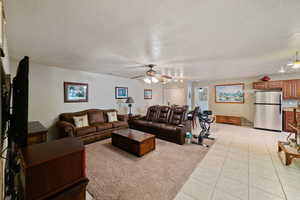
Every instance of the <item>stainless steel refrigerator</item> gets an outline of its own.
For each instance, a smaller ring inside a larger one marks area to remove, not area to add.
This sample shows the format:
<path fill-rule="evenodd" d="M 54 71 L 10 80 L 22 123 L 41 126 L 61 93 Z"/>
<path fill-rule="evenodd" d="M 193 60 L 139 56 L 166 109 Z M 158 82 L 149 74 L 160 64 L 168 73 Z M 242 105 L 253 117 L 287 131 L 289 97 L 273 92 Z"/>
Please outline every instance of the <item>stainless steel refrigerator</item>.
<path fill-rule="evenodd" d="M 282 131 L 282 104 L 281 106 L 282 98 L 282 92 L 280 91 L 256 91 L 255 96 L 256 96 L 255 103 L 255 113 L 254 128 L 255 128 L 278 131 Z"/>

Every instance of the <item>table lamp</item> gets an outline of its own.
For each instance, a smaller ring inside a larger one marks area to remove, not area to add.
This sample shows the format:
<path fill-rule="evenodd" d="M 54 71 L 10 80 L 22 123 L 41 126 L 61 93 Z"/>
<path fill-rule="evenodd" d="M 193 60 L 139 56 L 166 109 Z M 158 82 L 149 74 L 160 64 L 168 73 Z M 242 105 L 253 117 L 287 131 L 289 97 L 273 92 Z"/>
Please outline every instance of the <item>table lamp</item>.
<path fill-rule="evenodd" d="M 133 114 L 131 112 L 132 103 L 134 103 L 134 101 L 132 97 L 128 97 L 125 103 L 127 103 L 129 108 L 129 115 Z"/>

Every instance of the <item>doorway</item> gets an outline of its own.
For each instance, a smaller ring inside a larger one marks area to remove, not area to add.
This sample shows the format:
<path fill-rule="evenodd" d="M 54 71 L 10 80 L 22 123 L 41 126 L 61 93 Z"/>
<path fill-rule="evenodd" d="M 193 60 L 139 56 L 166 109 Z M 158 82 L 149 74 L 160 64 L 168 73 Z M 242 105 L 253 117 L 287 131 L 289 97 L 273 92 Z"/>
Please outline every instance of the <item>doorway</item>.
<path fill-rule="evenodd" d="M 200 110 L 201 112 L 205 110 L 209 110 L 209 87 L 198 87 L 200 88 L 195 88 L 195 97 L 194 101 L 195 103 L 195 107 L 198 106 L 200 107 Z"/>

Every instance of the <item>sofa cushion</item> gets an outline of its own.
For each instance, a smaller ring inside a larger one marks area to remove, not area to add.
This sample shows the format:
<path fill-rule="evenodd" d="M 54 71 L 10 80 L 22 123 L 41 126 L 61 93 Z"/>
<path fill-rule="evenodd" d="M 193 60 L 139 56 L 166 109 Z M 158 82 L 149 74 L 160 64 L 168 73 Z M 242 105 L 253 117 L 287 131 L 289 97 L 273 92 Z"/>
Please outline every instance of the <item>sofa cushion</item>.
<path fill-rule="evenodd" d="M 128 123 L 124 121 L 116 121 L 111 123 L 113 127 L 114 128 L 118 128 L 123 127 L 125 127 L 123 128 L 128 127 Z"/>
<path fill-rule="evenodd" d="M 90 124 L 99 123 L 103 123 L 105 122 L 104 118 L 104 114 L 103 111 L 99 110 L 92 110 L 88 112 L 89 122 Z"/>
<path fill-rule="evenodd" d="M 153 127 L 158 129 L 163 127 L 165 125 L 163 123 L 153 122 L 151 124 L 150 122 L 148 126 Z"/>
<path fill-rule="evenodd" d="M 74 116 L 73 118 L 76 128 L 86 127 L 89 126 L 88 120 L 88 116 L 87 115 L 83 115 L 81 116 Z"/>
<path fill-rule="evenodd" d="M 88 110 L 84 110 L 84 111 L 69 113 L 63 113 L 59 115 L 59 119 L 63 121 L 66 121 L 75 125 L 74 122 L 73 117 L 76 116 L 81 116 L 87 114 Z"/>
<path fill-rule="evenodd" d="M 102 131 L 113 128 L 113 127 L 112 123 L 96 123 L 92 124 L 95 128 L 96 126 L 96 130 L 98 131 Z"/>
<path fill-rule="evenodd" d="M 107 112 L 108 120 L 108 122 L 114 122 L 118 121 L 117 114 L 117 112 Z"/>
<path fill-rule="evenodd" d="M 86 127 L 76 128 L 76 134 L 77 136 L 81 136 L 91 133 L 96 132 L 96 127 L 92 126 L 88 126 Z"/>
<path fill-rule="evenodd" d="M 136 119 L 138 120 L 133 120 L 131 123 L 135 125 L 142 126 L 149 126 L 153 123 L 152 122 L 144 120 L 142 120 Z"/>
<path fill-rule="evenodd" d="M 177 125 L 182 123 L 185 117 L 185 116 L 187 109 L 185 106 L 174 106 L 172 110 L 172 112 L 169 122 L 170 124 Z"/>
<path fill-rule="evenodd" d="M 116 112 L 118 116 L 118 111 L 114 109 L 107 109 L 109 110 L 104 110 L 104 119 L 107 124 L 108 120 L 108 116 L 107 113 L 110 112 Z"/>
<path fill-rule="evenodd" d="M 181 130 L 181 128 L 175 125 L 164 124 L 161 126 L 161 130 L 162 129 L 166 131 L 171 134 L 174 133 L 180 132 Z"/>
<path fill-rule="evenodd" d="M 146 115 L 146 120 L 149 121 L 155 121 L 157 118 L 158 113 L 159 109 L 159 106 L 156 105 L 154 106 L 149 107 Z"/>
<path fill-rule="evenodd" d="M 168 106 L 160 106 L 159 112 L 158 116 L 157 121 L 161 123 L 167 123 L 169 119 L 169 115 L 170 111 L 171 108 Z"/>

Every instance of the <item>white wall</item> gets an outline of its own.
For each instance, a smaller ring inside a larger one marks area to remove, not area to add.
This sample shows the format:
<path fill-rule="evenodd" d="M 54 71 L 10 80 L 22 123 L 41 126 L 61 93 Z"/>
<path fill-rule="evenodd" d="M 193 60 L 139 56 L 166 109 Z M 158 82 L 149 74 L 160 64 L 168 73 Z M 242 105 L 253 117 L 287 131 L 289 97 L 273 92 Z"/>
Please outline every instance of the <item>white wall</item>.
<path fill-rule="evenodd" d="M 155 104 L 162 104 L 162 87 L 160 83 L 154 86 L 146 85 L 141 81 L 94 73 L 85 72 L 41 65 L 30 62 L 29 91 L 29 120 L 31 121 L 35 120 L 39 121 L 46 126 L 50 128 L 49 138 L 53 138 L 57 137 L 57 131 L 54 124 L 56 121 L 59 114 L 65 112 L 81 111 L 85 109 L 96 108 L 105 109 L 116 108 L 121 113 L 127 113 L 128 105 L 122 102 L 126 100 L 115 100 L 115 86 L 128 87 L 129 96 L 133 96 L 135 103 L 133 105 L 133 113 L 145 113 L 148 106 Z M 64 103 L 63 81 L 72 82 L 80 82 L 89 84 L 89 102 L 85 103 Z M 144 89 L 149 89 L 153 89 L 153 100 L 144 100 Z M 11 73 L 15 73 L 18 61 L 11 60 Z"/>

